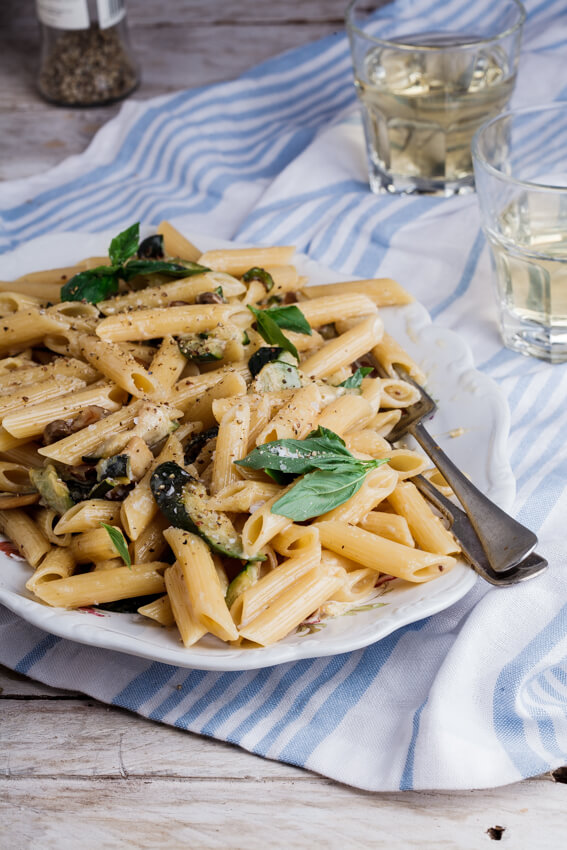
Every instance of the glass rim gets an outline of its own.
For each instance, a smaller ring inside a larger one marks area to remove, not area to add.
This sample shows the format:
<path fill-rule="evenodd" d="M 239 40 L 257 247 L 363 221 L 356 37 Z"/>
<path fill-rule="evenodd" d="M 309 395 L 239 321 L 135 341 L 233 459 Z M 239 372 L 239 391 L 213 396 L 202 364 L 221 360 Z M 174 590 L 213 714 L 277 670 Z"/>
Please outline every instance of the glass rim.
<path fill-rule="evenodd" d="M 484 132 L 500 121 L 518 116 L 562 110 L 567 113 L 567 100 L 562 100 L 554 103 L 538 106 L 512 109 L 495 116 L 480 126 L 474 135 L 471 144 L 471 150 L 473 162 L 477 162 L 491 175 L 512 185 L 527 188 L 531 190 L 543 191 L 553 193 L 567 193 L 567 187 L 519 179 L 505 173 L 490 163 L 480 151 L 480 138 Z"/>
<path fill-rule="evenodd" d="M 429 52 L 440 51 L 449 49 L 454 50 L 464 49 L 500 40 L 514 33 L 522 28 L 527 16 L 526 10 L 521 0 L 507 0 L 517 7 L 519 15 L 518 21 L 513 25 L 495 35 L 463 42 L 450 48 L 441 46 L 429 45 L 413 45 L 401 40 L 385 39 L 370 35 L 354 23 L 354 8 L 360 0 L 350 0 L 345 13 L 345 20 L 348 33 L 355 33 L 370 42 L 381 46 L 407 50 Z"/>

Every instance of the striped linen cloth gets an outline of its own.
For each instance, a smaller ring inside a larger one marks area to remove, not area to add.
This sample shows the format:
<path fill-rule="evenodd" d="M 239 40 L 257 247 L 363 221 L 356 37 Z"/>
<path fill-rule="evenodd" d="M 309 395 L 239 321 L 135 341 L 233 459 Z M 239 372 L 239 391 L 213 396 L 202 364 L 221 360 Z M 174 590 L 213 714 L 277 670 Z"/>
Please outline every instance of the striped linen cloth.
<path fill-rule="evenodd" d="M 116 230 L 138 219 L 152 224 L 170 218 L 188 234 L 194 231 L 242 241 L 293 244 L 327 266 L 349 275 L 396 277 L 425 305 L 437 323 L 457 330 L 471 346 L 477 368 L 494 378 L 508 399 L 513 420 L 508 449 L 518 486 L 514 514 L 537 532 L 551 568 L 534 582 L 496 591 L 479 580 L 467 597 L 441 614 L 405 627 L 375 645 L 355 652 L 249 672 L 215 673 L 182 669 L 79 645 L 42 633 L 0 607 L 0 662 L 52 686 L 75 689 L 164 723 L 232 742 L 259 755 L 299 765 L 361 788 L 375 790 L 487 788 L 536 775 L 567 762 L 567 573 L 565 535 L 567 464 L 567 368 L 526 359 L 503 348 L 496 328 L 488 252 L 481 232 L 475 195 L 450 199 L 372 196 L 367 187 L 361 127 L 354 96 L 346 35 L 342 33 L 268 61 L 234 81 L 137 103 L 127 102 L 117 118 L 100 131 L 87 151 L 44 174 L 0 186 L 0 245 L 4 251 L 46 232 Z M 514 105 L 527 105 L 567 98 L 565 0 L 528 0 L 528 17 Z M 469 32 L 482 10 L 478 1 L 424 0 L 417 6 L 432 21 L 449 15 Z M 534 150 L 555 128 L 538 126 L 524 144 Z"/>

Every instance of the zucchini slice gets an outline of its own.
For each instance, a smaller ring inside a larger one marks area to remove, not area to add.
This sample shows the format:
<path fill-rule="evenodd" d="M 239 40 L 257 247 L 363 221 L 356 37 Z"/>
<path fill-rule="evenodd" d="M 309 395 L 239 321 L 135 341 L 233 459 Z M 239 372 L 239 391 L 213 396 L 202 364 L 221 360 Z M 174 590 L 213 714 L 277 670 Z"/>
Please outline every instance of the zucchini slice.
<path fill-rule="evenodd" d="M 203 538 L 211 549 L 232 558 L 245 559 L 241 538 L 226 514 L 208 508 L 208 498 L 206 488 L 178 464 L 168 460 L 157 467 L 151 477 L 150 486 L 159 508 L 169 522 L 174 526 L 196 534 Z"/>

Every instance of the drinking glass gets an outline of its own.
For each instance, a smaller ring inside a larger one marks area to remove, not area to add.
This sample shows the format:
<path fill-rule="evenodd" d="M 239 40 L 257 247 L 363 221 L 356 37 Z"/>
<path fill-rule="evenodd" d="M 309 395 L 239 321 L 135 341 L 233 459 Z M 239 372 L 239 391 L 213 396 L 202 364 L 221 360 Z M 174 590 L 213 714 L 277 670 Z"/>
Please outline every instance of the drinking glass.
<path fill-rule="evenodd" d="M 525 12 L 520 0 L 476 0 L 449 14 L 446 4 L 440 4 L 430 13 L 419 14 L 425 4 L 419 0 L 394 0 L 390 3 L 353 0 L 347 9 L 346 20 L 352 55 L 355 83 L 362 110 L 367 150 L 370 187 L 374 192 L 439 194 L 446 196 L 474 191 L 474 182 L 470 148 L 473 134 L 485 120 L 505 109 L 514 88 Z"/>
<path fill-rule="evenodd" d="M 472 144 L 475 176 L 483 228 L 490 245 L 503 340 L 509 348 L 554 363 L 567 361 L 567 162 L 565 156 L 565 140 L 567 136 L 567 102 L 542 107 L 508 112 L 489 121 L 477 131 Z"/>

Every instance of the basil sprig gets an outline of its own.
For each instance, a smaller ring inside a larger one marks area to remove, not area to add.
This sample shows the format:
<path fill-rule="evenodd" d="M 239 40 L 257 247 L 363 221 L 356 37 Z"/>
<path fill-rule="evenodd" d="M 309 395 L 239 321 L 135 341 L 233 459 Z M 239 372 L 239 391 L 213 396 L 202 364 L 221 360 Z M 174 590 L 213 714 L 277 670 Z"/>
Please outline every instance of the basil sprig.
<path fill-rule="evenodd" d="M 119 266 L 123 264 L 138 251 L 139 243 L 139 222 L 132 225 L 112 239 L 109 248 L 109 257 L 113 266 Z"/>
<path fill-rule="evenodd" d="M 130 567 L 132 563 L 125 539 L 120 529 L 114 526 L 101 522 L 101 526 L 105 528 L 113 544 L 119 555 L 127 566 Z"/>
<path fill-rule="evenodd" d="M 363 460 L 354 457 L 347 449 L 344 441 L 333 431 L 320 426 L 303 440 L 285 439 L 273 441 L 257 447 L 245 459 L 235 462 L 239 465 L 255 469 L 262 469 L 278 480 L 282 474 L 303 475 L 272 507 L 272 512 L 285 516 L 295 521 L 302 521 L 321 515 L 344 503 L 360 489 L 368 472 L 387 462 L 387 459 Z"/>
<path fill-rule="evenodd" d="M 259 309 L 251 305 L 247 305 L 249 310 L 254 315 L 258 332 L 267 343 L 272 346 L 277 346 L 289 352 L 299 361 L 299 355 L 295 346 L 282 332 L 281 328 L 311 335 L 311 328 L 305 317 L 299 308 L 294 305 L 282 307 L 273 307 L 265 309 Z"/>
<path fill-rule="evenodd" d="M 265 341 L 272 346 L 277 346 L 289 352 L 299 361 L 299 354 L 296 348 L 290 340 L 284 335 L 276 322 L 269 314 L 269 310 L 259 310 L 251 305 L 247 305 L 249 309 L 255 317 L 257 330 Z"/>
<path fill-rule="evenodd" d="M 196 263 L 179 260 L 169 261 L 141 259 L 130 259 L 137 253 L 139 246 L 139 223 L 135 223 L 112 239 L 109 248 L 109 257 L 112 265 L 98 267 L 81 272 L 71 278 L 61 289 L 61 301 L 86 301 L 92 303 L 97 303 L 117 293 L 120 280 L 129 281 L 136 276 L 160 273 L 173 278 L 183 278 L 209 270 Z"/>
<path fill-rule="evenodd" d="M 355 389 L 360 387 L 363 379 L 365 377 L 373 371 L 373 367 L 360 367 L 348 378 L 337 386 L 349 389 Z"/>

